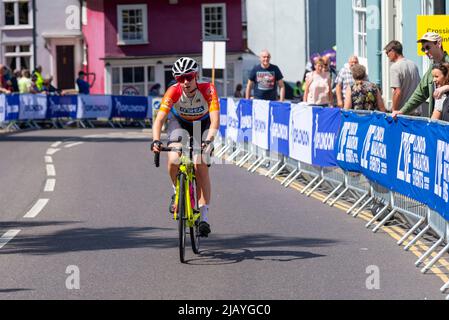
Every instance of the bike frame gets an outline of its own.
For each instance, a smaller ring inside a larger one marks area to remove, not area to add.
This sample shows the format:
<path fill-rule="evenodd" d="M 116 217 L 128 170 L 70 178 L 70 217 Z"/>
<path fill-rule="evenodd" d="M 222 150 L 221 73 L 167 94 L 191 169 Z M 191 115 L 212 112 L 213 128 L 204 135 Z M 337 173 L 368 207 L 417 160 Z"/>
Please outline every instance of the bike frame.
<path fill-rule="evenodd" d="M 193 161 L 190 158 L 183 155 L 181 158 L 181 163 L 179 168 L 177 181 L 176 186 L 176 194 L 175 203 L 179 203 L 180 200 L 179 197 L 181 193 L 179 189 L 180 189 L 180 183 L 181 179 L 185 179 L 184 187 L 185 187 L 184 193 L 185 195 L 185 211 L 186 217 L 187 227 L 191 228 L 194 227 L 195 223 L 200 217 L 200 213 L 195 213 L 194 209 L 192 205 L 190 187 L 194 183 L 195 179 L 195 173 Z M 175 209 L 174 218 L 176 220 L 178 220 L 178 213 Z M 179 207 L 177 205 L 177 210 Z"/>

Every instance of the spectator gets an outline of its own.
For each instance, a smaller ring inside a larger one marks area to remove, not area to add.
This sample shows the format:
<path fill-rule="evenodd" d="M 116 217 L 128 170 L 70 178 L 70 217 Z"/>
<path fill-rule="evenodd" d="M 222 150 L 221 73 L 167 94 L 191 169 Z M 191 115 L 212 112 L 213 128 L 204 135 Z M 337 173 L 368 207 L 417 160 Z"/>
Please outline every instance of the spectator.
<path fill-rule="evenodd" d="M 426 113 L 430 115 L 433 114 L 435 102 L 433 95 L 434 91 L 434 86 L 432 74 L 432 68 L 426 72 L 418 86 L 410 98 L 399 111 L 393 111 L 393 118 L 400 114 L 410 114 L 428 99 L 429 99 L 429 108 Z M 422 38 L 418 40 L 422 47 L 421 49 L 433 62 L 433 64 L 445 62 L 449 62 L 449 55 L 443 50 L 442 38 L 439 34 L 432 32 L 424 34 Z"/>
<path fill-rule="evenodd" d="M 297 81 L 293 89 L 293 100 L 297 102 L 302 101 L 303 99 L 302 85 L 301 81 Z"/>
<path fill-rule="evenodd" d="M 44 80 L 42 76 L 42 66 L 39 65 L 33 72 L 33 75 L 36 75 L 37 79 L 35 83 L 38 90 L 41 91 L 42 91 Z"/>
<path fill-rule="evenodd" d="M 84 71 L 80 71 L 78 74 L 78 80 L 77 78 L 76 83 L 77 85 L 79 94 L 90 94 L 90 86 L 88 82 L 84 80 L 84 78 L 86 74 Z"/>
<path fill-rule="evenodd" d="M 403 45 L 398 41 L 393 40 L 384 49 L 388 58 L 393 64 L 391 65 L 390 72 L 391 87 L 393 90 L 392 107 L 392 111 L 398 111 L 402 108 L 412 95 L 415 90 L 418 86 L 420 81 L 420 77 L 418 68 L 415 63 L 405 58 L 403 54 Z M 413 115 L 420 116 L 422 112 L 422 105 L 415 110 Z"/>
<path fill-rule="evenodd" d="M 34 74 L 31 76 L 31 80 L 30 93 L 35 94 L 41 93 L 41 91 L 37 85 L 38 77 L 36 74 Z"/>
<path fill-rule="evenodd" d="M 246 90 L 246 99 L 250 99 L 252 87 L 254 86 L 254 98 L 257 99 L 275 101 L 278 97 L 278 85 L 280 89 L 280 101 L 285 101 L 285 85 L 283 81 L 283 76 L 279 68 L 275 65 L 270 64 L 271 55 L 266 49 L 260 53 L 260 65 L 256 65 L 251 72 L 250 75 Z"/>
<path fill-rule="evenodd" d="M 154 97 L 160 96 L 160 91 L 161 85 L 158 83 L 157 83 L 153 85 L 150 89 L 149 95 L 152 96 L 156 96 Z"/>
<path fill-rule="evenodd" d="M 337 76 L 335 81 L 336 85 L 336 90 L 337 106 L 343 109 L 344 105 L 345 93 L 348 86 L 352 86 L 354 83 L 354 79 L 350 69 L 355 65 L 360 63 L 357 56 L 351 56 L 348 61 L 340 71 Z M 369 79 L 364 79 L 367 80 Z"/>
<path fill-rule="evenodd" d="M 22 76 L 19 80 L 18 83 L 19 88 L 19 92 L 23 94 L 28 93 L 30 93 L 32 84 L 31 78 L 30 71 L 26 69 L 22 70 Z"/>
<path fill-rule="evenodd" d="M 8 94 L 12 91 L 9 90 L 7 82 L 5 76 L 5 69 L 4 65 L 0 64 L 0 93 L 4 93 Z"/>
<path fill-rule="evenodd" d="M 43 89 L 42 91 L 47 94 L 56 95 L 54 94 L 59 94 L 62 92 L 60 91 L 62 90 L 58 89 L 51 84 L 53 80 L 53 77 L 51 76 L 44 78 Z"/>
<path fill-rule="evenodd" d="M 437 120 L 441 120 L 449 122 L 449 98 L 447 94 L 449 91 L 449 63 L 436 63 L 432 68 L 432 74 L 434 83 L 436 88 L 434 93 L 435 105 L 435 109 L 432 116 L 432 119 Z"/>
<path fill-rule="evenodd" d="M 13 76 L 12 75 L 10 82 L 11 80 L 11 85 L 12 89 L 11 91 L 15 93 L 19 93 L 18 80 L 19 79 L 21 75 L 21 71 L 19 70 L 15 70 Z"/>
<path fill-rule="evenodd" d="M 237 84 L 236 89 L 235 87 L 234 97 L 237 98 L 243 98 L 243 95 L 242 90 L 243 88 L 242 84 Z"/>
<path fill-rule="evenodd" d="M 357 64 L 351 68 L 351 72 L 353 76 L 354 80 L 354 84 L 352 86 L 348 86 L 346 90 L 345 102 L 344 106 L 346 110 L 354 109 L 355 110 L 366 110 L 370 111 L 379 110 L 383 112 L 386 111 L 382 97 L 379 89 L 375 84 L 365 80 L 366 78 L 366 69 L 363 65 Z"/>
<path fill-rule="evenodd" d="M 333 98 L 331 80 L 329 72 L 325 72 L 325 61 L 321 58 L 315 63 L 315 69 L 306 81 L 306 84 L 303 101 L 311 105 L 322 106 L 331 106 Z"/>

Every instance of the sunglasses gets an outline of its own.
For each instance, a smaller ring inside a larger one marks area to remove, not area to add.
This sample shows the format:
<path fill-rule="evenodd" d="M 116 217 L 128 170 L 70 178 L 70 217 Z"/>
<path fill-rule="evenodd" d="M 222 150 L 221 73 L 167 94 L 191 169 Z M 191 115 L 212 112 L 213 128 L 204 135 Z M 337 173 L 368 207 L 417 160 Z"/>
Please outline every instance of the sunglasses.
<path fill-rule="evenodd" d="M 421 51 L 425 53 L 426 52 L 430 51 L 431 47 L 430 45 L 425 45 L 427 46 L 423 46 L 421 49 Z"/>
<path fill-rule="evenodd" d="M 175 77 L 176 81 L 180 83 L 184 83 L 187 79 L 188 82 L 190 82 L 196 77 L 196 73 L 191 73 L 189 74 L 178 76 Z"/>

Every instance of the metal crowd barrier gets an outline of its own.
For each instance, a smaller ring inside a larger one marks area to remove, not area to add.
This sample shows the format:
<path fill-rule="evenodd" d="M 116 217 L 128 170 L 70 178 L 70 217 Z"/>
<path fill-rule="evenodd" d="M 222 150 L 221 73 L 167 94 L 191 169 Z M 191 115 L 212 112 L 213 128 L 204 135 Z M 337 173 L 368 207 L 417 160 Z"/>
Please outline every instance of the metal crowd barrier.
<path fill-rule="evenodd" d="M 352 203 L 352 207 L 346 211 L 355 218 L 370 205 L 377 208 L 373 217 L 366 225 L 368 229 L 376 223 L 372 231 L 376 232 L 398 213 L 410 226 L 408 232 L 398 241 L 397 245 L 403 245 L 409 238 L 413 237 L 403 248 L 407 251 L 423 237 L 427 234 L 436 239 L 428 250 L 414 263 L 418 267 L 426 262 L 421 272 L 426 274 L 449 250 L 449 223 L 439 214 L 420 202 L 390 190 L 368 179 L 360 173 L 346 172 L 339 168 L 323 168 L 304 163 L 288 157 L 264 150 L 250 143 L 238 143 L 223 138 L 218 142 L 219 146 L 217 157 L 227 156 L 227 160 L 233 162 L 240 167 L 249 164 L 248 171 L 254 172 L 263 165 L 267 164 L 265 176 L 271 179 L 281 177 L 281 186 L 288 187 L 295 181 L 299 180 L 306 185 L 300 193 L 310 196 L 317 191 L 328 193 L 323 202 L 331 206 L 342 200 Z M 443 293 L 449 290 L 449 282 L 440 288 Z M 437 254 L 429 261 L 429 257 L 438 250 Z"/>

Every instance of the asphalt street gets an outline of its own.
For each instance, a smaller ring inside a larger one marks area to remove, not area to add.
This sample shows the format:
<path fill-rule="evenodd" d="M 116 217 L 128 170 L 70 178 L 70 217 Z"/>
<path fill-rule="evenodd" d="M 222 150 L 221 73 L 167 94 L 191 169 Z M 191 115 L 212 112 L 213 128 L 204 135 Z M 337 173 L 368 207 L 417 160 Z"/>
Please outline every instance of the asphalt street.
<path fill-rule="evenodd" d="M 179 263 L 177 241 L 177 226 L 167 211 L 171 190 L 165 166 L 155 169 L 150 151 L 151 133 L 140 130 L 88 129 L 82 130 L 52 130 L 34 131 L 0 136 L 0 283 L 0 299 L 192 299 L 196 300 L 223 299 L 281 299 L 445 299 L 438 290 L 444 283 L 433 274 L 423 275 L 414 265 L 417 256 L 403 250 L 384 232 L 374 234 L 364 228 L 365 221 L 351 218 L 338 208 L 331 208 L 314 199 L 303 196 L 295 189 L 282 187 L 278 182 L 230 165 L 216 165 L 211 168 L 213 196 L 209 218 L 212 228 L 212 235 L 202 242 L 201 255 L 195 256 L 191 250 L 187 251 L 187 264 Z M 373 283 L 372 270 L 379 272 Z"/>

